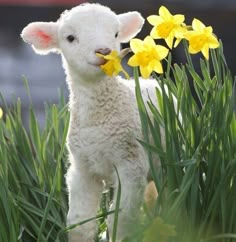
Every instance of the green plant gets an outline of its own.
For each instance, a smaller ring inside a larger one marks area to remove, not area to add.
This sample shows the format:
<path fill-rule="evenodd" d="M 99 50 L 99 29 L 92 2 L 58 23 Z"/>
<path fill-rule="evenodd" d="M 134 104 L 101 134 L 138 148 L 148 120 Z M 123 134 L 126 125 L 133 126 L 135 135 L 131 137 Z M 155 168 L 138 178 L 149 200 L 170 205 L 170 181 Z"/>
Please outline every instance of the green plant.
<path fill-rule="evenodd" d="M 19 99 L 10 111 L 6 103 L 3 108 L 5 110 L 4 119 L 0 119 L 0 188 L 1 192 L 0 201 L 0 241 L 3 242 L 9 241 L 10 242 L 20 241 L 29 242 L 35 241 L 39 242 L 46 241 L 55 241 L 59 231 L 65 227 L 67 208 L 67 195 L 64 178 L 66 162 L 66 153 L 65 144 L 69 120 L 69 116 L 63 95 L 60 95 L 59 105 L 45 105 L 45 112 L 46 114 L 44 127 L 41 129 L 39 124 L 36 118 L 32 103 L 29 108 L 29 127 L 26 129 L 22 121 L 21 112 L 21 103 Z M 66 234 L 63 234 L 60 241 L 67 241 Z M 1 101 L 4 103 L 3 96 Z"/>
<path fill-rule="evenodd" d="M 142 98 L 138 78 L 138 69 L 134 72 L 136 83 L 136 94 L 143 128 L 144 140 L 140 141 L 149 154 L 149 160 L 152 173 L 159 194 L 157 198 L 154 219 L 159 216 L 167 223 L 175 225 L 177 234 L 175 238 L 171 238 L 170 241 L 235 241 L 236 235 L 236 205 L 235 201 L 236 193 L 236 119 L 235 112 L 236 102 L 235 83 L 224 58 L 222 44 L 220 49 L 212 50 L 210 60 L 200 60 L 200 73 L 195 67 L 185 45 L 187 60 L 185 64 L 171 66 L 171 54 L 169 54 L 165 73 L 159 77 L 155 76 L 161 87 L 162 93 L 156 88 L 158 104 L 149 101 L 147 109 Z M 161 167 L 158 171 L 153 169 L 153 158 L 156 154 L 160 157 Z M 165 134 L 165 148 L 162 147 L 163 137 L 159 134 L 162 128 Z M 150 217 L 147 217 L 151 227 Z M 177 106 L 175 105 L 174 98 L 176 98 Z M 168 90 L 163 87 L 168 86 Z M 159 241 L 157 237 L 155 241 Z"/>

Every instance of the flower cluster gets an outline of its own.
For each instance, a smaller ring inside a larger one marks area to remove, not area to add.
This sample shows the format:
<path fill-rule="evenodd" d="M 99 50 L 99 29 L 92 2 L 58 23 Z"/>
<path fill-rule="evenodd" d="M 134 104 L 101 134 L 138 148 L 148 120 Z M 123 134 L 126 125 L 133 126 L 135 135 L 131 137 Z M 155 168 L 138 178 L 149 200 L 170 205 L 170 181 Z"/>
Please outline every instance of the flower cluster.
<path fill-rule="evenodd" d="M 135 38 L 130 41 L 130 48 L 134 54 L 128 61 L 128 65 L 135 67 L 139 67 L 140 69 L 141 76 L 146 79 L 150 76 L 153 71 L 162 75 L 163 70 L 161 61 L 166 58 L 170 49 L 177 47 L 182 39 L 186 39 L 189 44 L 188 50 L 190 54 L 195 54 L 201 52 L 206 59 L 209 60 L 209 49 L 214 49 L 219 47 L 219 43 L 216 37 L 213 33 L 213 30 L 211 26 L 206 27 L 201 21 L 195 18 L 192 22 L 192 26 L 188 26 L 184 23 L 185 19 L 184 15 L 178 14 L 172 15 L 166 7 L 161 6 L 159 10 L 159 15 L 152 15 L 147 18 L 148 21 L 153 27 L 150 33 L 143 41 L 139 39 Z M 123 72 L 127 77 L 127 73 L 123 69 L 120 63 L 122 58 L 118 54 L 114 52 L 107 56 L 100 56 L 109 61 L 105 65 L 101 67 L 106 74 L 110 76 L 116 75 L 120 72 Z M 154 39 L 164 39 L 169 48 L 156 44 Z"/>
<path fill-rule="evenodd" d="M 0 106 L 0 119 L 1 119 L 3 115 L 3 112 Z"/>

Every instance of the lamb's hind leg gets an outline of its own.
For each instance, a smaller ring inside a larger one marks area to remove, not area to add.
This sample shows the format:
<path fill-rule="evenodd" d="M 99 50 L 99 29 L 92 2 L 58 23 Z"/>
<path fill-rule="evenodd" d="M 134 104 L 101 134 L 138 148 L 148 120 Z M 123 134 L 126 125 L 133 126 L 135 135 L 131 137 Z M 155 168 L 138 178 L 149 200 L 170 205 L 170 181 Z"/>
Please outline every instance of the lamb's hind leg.
<path fill-rule="evenodd" d="M 67 176 L 67 180 L 69 192 L 69 210 L 67 220 L 67 225 L 75 224 L 90 218 L 96 216 L 97 211 L 103 186 L 102 182 L 97 179 L 93 176 L 88 173 L 85 169 L 81 169 L 70 167 Z M 91 221 L 73 229 L 69 232 L 69 242 L 90 242 L 94 241 L 94 237 L 96 232 L 96 221 Z"/>
<path fill-rule="evenodd" d="M 121 193 L 120 206 L 121 212 L 119 213 L 117 231 L 116 237 L 116 241 L 120 241 L 131 234 L 137 227 L 138 220 L 139 216 L 139 210 L 141 205 L 143 201 L 143 196 L 146 183 L 147 183 L 145 174 L 140 171 L 140 175 L 137 174 L 137 170 L 132 170 L 132 167 L 131 170 L 126 169 L 118 170 L 119 175 L 121 183 Z M 112 214 L 108 219 L 108 224 L 110 236 L 111 237 L 113 230 L 113 225 L 114 217 Z M 112 207 L 113 210 L 116 205 L 116 200 L 118 185 L 117 181 L 114 190 L 114 201 Z"/>

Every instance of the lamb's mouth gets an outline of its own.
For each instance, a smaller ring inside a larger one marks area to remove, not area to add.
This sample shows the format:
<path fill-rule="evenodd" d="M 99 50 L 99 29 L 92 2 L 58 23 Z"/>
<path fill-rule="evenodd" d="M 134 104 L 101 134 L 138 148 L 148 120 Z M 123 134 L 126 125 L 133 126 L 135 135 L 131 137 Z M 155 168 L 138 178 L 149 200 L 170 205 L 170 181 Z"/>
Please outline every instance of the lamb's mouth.
<path fill-rule="evenodd" d="M 103 65 L 107 63 L 107 60 L 103 59 L 98 60 L 100 61 L 94 62 L 89 62 L 87 63 L 96 67 L 101 67 L 99 66 Z"/>

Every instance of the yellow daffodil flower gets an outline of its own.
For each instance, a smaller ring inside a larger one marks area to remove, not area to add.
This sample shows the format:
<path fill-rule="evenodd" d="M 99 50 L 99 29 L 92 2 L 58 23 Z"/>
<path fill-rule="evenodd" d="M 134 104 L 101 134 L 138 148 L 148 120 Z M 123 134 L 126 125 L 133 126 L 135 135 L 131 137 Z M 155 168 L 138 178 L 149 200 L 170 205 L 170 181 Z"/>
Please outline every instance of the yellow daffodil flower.
<path fill-rule="evenodd" d="M 185 37 L 189 42 L 189 53 L 194 54 L 195 54 L 201 51 L 204 56 L 208 61 L 209 58 L 209 48 L 213 49 L 218 48 L 220 44 L 219 43 L 216 37 L 214 36 L 212 27 L 210 26 L 206 27 L 200 20 L 196 19 L 194 19 L 192 23 L 192 28 L 194 29 L 185 33 Z"/>
<path fill-rule="evenodd" d="M 1 108 L 0 109 L 0 120 L 2 118 L 3 114 L 3 112 Z"/>
<path fill-rule="evenodd" d="M 104 55 L 97 53 L 96 55 L 103 58 L 108 61 L 106 63 L 100 66 L 104 73 L 105 73 L 109 76 L 115 76 L 119 74 L 121 72 L 124 74 L 127 79 L 129 79 L 129 75 L 128 74 L 123 68 L 121 64 L 121 59 L 123 59 L 119 55 L 117 51 L 113 50 L 110 54 L 106 55 Z"/>
<path fill-rule="evenodd" d="M 172 15 L 166 7 L 162 6 L 161 6 L 159 10 L 159 15 L 152 15 L 147 18 L 148 22 L 155 27 L 152 28 L 152 29 L 150 34 L 152 38 L 157 39 L 165 39 L 166 42 L 169 48 L 172 48 L 174 39 L 175 38 L 178 40 L 175 43 L 174 47 L 176 47 L 180 41 L 185 36 L 183 36 L 186 31 L 187 31 L 185 27 L 184 21 L 185 19 L 184 15 L 176 14 L 178 15 Z"/>
<path fill-rule="evenodd" d="M 143 41 L 139 39 L 133 39 L 130 41 L 130 45 L 131 49 L 134 53 L 134 55 L 129 59 L 128 64 L 129 65 L 133 67 L 138 66 L 139 66 L 142 77 L 146 79 L 150 76 L 151 72 L 154 71 L 160 74 L 164 72 L 162 67 L 161 60 L 165 58 L 168 54 L 169 50 L 165 47 L 160 45 L 156 45 L 153 39 L 149 36 L 147 36 Z"/>

